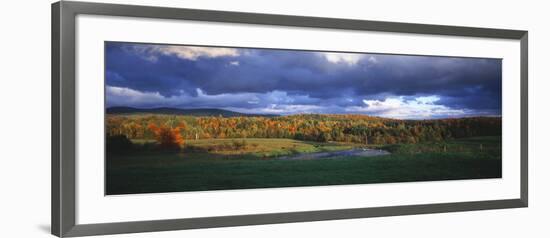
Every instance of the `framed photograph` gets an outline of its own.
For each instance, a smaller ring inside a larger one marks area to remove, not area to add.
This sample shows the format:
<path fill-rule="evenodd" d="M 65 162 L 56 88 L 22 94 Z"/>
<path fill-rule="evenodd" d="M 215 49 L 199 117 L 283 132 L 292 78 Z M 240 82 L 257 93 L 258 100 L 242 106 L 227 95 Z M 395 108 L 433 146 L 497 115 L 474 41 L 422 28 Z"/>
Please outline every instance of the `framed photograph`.
<path fill-rule="evenodd" d="M 527 31 L 230 12 L 62 1 L 52 4 L 52 234 L 63 237 L 357 218 L 527 207 L 527 77 Z"/>

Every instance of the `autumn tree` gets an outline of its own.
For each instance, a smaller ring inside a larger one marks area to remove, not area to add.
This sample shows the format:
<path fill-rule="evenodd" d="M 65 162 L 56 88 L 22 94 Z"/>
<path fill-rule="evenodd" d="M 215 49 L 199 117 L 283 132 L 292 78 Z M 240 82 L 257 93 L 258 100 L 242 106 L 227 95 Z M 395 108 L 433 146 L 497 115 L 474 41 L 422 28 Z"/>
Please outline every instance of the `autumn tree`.
<path fill-rule="evenodd" d="M 330 141 L 369 144 L 418 143 L 474 136 L 496 136 L 501 135 L 502 127 L 501 118 L 494 117 L 456 118 L 432 120 L 401 120 L 359 115 L 311 114 L 299 114 L 286 116 L 268 117 L 257 116 L 243 117 L 169 115 L 107 115 L 106 135 L 110 136 L 123 135 L 130 139 L 156 139 L 162 147 L 177 148 L 183 144 L 183 139 L 236 138 L 282 138 L 325 142 Z"/>
<path fill-rule="evenodd" d="M 183 137 L 182 137 L 180 132 L 181 128 L 180 126 L 174 127 L 176 128 L 171 128 L 165 125 L 158 126 L 151 123 L 148 127 L 153 133 L 155 137 L 161 148 L 165 149 L 174 150 L 179 150 L 181 145 L 183 145 L 184 141 Z"/>

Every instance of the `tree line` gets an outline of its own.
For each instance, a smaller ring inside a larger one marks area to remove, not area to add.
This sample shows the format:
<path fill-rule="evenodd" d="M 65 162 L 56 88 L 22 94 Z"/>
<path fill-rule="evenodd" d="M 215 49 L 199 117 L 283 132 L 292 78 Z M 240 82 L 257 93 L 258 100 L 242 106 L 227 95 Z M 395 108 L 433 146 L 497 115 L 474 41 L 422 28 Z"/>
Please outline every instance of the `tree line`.
<path fill-rule="evenodd" d="M 327 142 L 331 141 L 370 144 L 417 143 L 428 141 L 440 141 L 453 138 L 459 138 L 477 136 L 496 136 L 501 135 L 501 118 L 495 117 L 480 117 L 426 120 L 400 120 L 361 115 L 341 115 L 307 114 L 272 117 L 236 117 L 163 115 L 142 114 L 138 115 L 108 115 L 106 121 L 106 130 L 107 136 L 118 136 L 122 135 L 130 139 L 149 139 L 164 140 L 168 137 L 173 137 L 182 145 L 184 140 L 219 138 L 284 138 L 310 141 Z"/>

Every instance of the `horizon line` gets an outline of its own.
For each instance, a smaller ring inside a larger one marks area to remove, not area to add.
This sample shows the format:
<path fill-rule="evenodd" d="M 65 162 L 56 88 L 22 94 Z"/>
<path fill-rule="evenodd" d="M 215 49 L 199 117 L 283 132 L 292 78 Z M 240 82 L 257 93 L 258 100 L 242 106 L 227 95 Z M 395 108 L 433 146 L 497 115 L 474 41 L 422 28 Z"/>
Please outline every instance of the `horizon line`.
<path fill-rule="evenodd" d="M 437 120 L 450 119 L 473 118 L 477 118 L 481 117 L 486 118 L 502 118 L 502 115 L 490 114 L 492 115 L 475 115 L 453 116 L 446 117 L 424 118 L 401 118 L 387 117 L 367 114 L 355 113 L 333 113 L 311 112 L 305 112 L 285 114 L 267 113 L 260 113 L 262 112 L 254 113 L 240 112 L 238 111 L 220 108 L 207 107 L 193 108 L 167 107 L 168 106 L 158 107 L 144 107 L 122 106 L 105 106 L 105 111 L 107 115 L 107 109 L 116 108 L 128 108 L 140 110 L 168 109 L 185 110 L 220 110 L 247 115 L 268 116 L 273 116 L 282 117 L 286 116 L 307 115 L 349 115 L 364 116 L 380 118 L 384 119 L 401 120 Z"/>

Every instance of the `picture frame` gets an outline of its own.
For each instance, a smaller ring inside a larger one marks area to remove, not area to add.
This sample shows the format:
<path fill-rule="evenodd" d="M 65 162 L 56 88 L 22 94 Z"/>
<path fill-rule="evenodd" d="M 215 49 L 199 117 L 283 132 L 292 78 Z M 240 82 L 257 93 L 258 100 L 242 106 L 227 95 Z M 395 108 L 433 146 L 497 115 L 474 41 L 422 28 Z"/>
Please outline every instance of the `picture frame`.
<path fill-rule="evenodd" d="M 528 35 L 528 31 L 404 23 L 342 19 L 232 12 L 111 4 L 62 1 L 52 4 L 52 99 L 52 154 L 51 231 L 54 236 L 65 237 L 190 229 L 298 222 L 389 216 L 496 209 L 528 207 Z M 76 197 L 77 186 L 76 181 L 76 111 L 76 60 L 75 53 L 76 19 L 77 15 L 88 15 L 200 21 L 223 23 L 230 23 L 295 27 L 398 33 L 408 33 L 424 35 L 458 36 L 480 38 L 519 40 L 520 48 L 521 137 L 520 142 L 520 197 L 512 199 L 504 199 L 476 201 L 376 207 L 303 211 L 295 212 L 203 217 L 90 224 L 78 224 L 76 217 L 77 210 Z"/>

